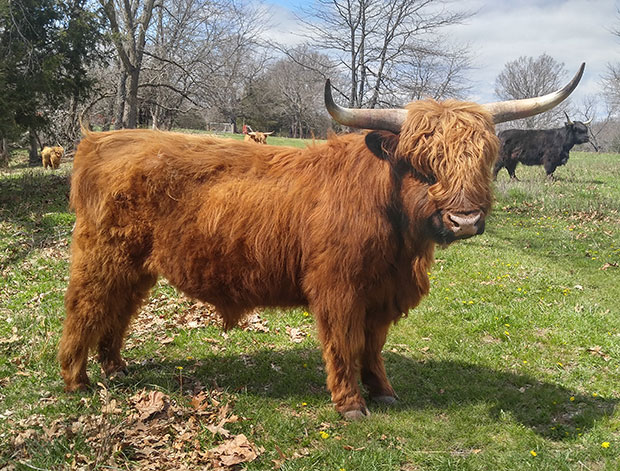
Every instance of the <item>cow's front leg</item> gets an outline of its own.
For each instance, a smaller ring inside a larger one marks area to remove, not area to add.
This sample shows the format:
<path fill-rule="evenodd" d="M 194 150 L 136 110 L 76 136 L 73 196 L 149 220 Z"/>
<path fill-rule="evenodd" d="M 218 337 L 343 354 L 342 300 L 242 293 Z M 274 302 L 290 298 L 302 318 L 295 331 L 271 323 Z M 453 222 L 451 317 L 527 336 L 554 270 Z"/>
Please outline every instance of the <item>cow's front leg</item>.
<path fill-rule="evenodd" d="M 327 376 L 327 385 L 331 393 L 333 402 L 337 411 L 341 413 L 346 420 L 357 420 L 369 414 L 358 384 L 360 376 L 361 359 L 365 343 L 364 322 L 365 318 L 364 309 L 339 305 L 343 296 L 334 297 L 331 307 L 321 303 L 310 306 L 316 316 L 319 336 L 322 344 Z"/>
<path fill-rule="evenodd" d="M 375 401 L 387 404 L 394 404 L 397 400 L 397 396 L 388 379 L 385 369 L 383 358 L 381 354 L 391 322 L 389 319 L 371 318 L 366 320 L 365 341 L 365 347 L 362 359 L 361 378 L 364 385 L 367 389 L 371 398 Z"/>

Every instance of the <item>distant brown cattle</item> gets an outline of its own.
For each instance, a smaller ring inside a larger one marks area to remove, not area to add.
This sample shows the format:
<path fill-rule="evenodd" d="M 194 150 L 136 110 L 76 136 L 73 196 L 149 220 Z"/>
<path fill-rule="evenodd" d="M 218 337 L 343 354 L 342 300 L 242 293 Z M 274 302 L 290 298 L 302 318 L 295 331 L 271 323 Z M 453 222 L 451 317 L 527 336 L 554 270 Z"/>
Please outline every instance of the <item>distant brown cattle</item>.
<path fill-rule="evenodd" d="M 233 140 L 147 130 L 127 130 L 86 134 L 75 155 L 70 201 L 76 213 L 69 286 L 65 297 L 66 317 L 58 355 L 67 392 L 83 388 L 89 383 L 86 370 L 89 349 L 95 349 L 104 372 L 109 375 L 125 368 L 120 352 L 130 321 L 160 276 L 190 296 L 214 305 L 229 329 L 256 306 L 308 306 L 315 318 L 326 365 L 327 381 L 336 409 L 350 420 L 369 414 L 357 380 L 361 380 L 373 400 L 393 404 L 397 397 L 387 377 L 381 352 L 390 326 L 418 304 L 430 289 L 428 273 L 433 262 L 435 247 L 482 233 L 492 201 L 492 168 L 499 146 L 493 123 L 529 116 L 550 109 L 569 95 L 581 78 L 581 72 L 563 90 L 540 98 L 483 105 L 451 100 L 442 103 L 431 100 L 413 102 L 404 109 L 382 110 L 352 110 L 334 104 L 328 82 L 325 101 L 332 116 L 343 125 L 374 130 L 361 134 L 344 134 L 304 149 L 252 144 Z"/>
<path fill-rule="evenodd" d="M 52 169 L 56 169 L 59 167 L 61 158 L 64 154 L 64 150 L 62 146 L 49 147 L 47 146 L 42 149 L 41 153 L 42 163 L 44 168 L 46 169 L 50 166 Z"/>
<path fill-rule="evenodd" d="M 274 133 L 272 132 L 265 132 L 267 133 L 259 132 L 255 132 L 251 131 L 244 135 L 244 141 L 249 142 L 255 142 L 261 144 L 266 144 L 267 142 L 267 136 L 268 136 Z"/>

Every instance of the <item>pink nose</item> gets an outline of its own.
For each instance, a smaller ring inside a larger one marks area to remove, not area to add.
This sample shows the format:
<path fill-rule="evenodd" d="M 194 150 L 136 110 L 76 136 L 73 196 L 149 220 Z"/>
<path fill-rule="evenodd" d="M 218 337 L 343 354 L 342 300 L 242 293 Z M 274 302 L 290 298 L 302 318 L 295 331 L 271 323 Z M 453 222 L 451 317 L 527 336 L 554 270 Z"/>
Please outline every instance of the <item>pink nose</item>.
<path fill-rule="evenodd" d="M 453 234 L 457 238 L 464 238 L 479 234 L 484 230 L 484 219 L 482 213 L 478 211 L 464 214 L 447 212 L 444 217 L 444 224 Z"/>

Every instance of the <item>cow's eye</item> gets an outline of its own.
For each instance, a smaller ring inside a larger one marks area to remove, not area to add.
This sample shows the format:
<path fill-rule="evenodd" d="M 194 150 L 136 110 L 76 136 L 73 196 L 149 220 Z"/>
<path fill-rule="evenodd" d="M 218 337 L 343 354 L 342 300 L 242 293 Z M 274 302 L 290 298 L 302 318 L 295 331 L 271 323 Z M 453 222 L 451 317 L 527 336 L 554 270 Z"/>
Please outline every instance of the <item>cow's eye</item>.
<path fill-rule="evenodd" d="M 432 174 L 427 175 L 422 173 L 418 171 L 413 167 L 412 166 L 410 170 L 412 175 L 416 180 L 429 185 L 432 185 L 436 183 L 436 177 Z"/>

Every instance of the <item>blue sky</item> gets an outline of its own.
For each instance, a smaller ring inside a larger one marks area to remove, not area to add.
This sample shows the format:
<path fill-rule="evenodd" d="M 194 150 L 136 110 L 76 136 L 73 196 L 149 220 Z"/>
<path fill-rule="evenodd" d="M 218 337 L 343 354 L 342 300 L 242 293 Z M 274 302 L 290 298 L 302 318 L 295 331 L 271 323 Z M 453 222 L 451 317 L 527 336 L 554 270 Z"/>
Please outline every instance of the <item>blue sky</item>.
<path fill-rule="evenodd" d="M 478 12 L 463 24 L 443 29 L 450 38 L 458 43 L 469 45 L 474 54 L 474 70 L 470 71 L 469 78 L 474 85 L 468 98 L 480 102 L 494 101 L 494 81 L 506 63 L 523 55 L 537 57 L 544 53 L 565 64 L 568 80 L 582 62 L 586 62 L 586 71 L 581 83 L 574 94 L 573 103 L 578 109 L 584 96 L 601 94 L 600 77 L 606 72 L 608 62 L 620 63 L 620 39 L 612 34 L 613 29 L 620 29 L 620 2 L 612 0 L 462 0 L 452 2 L 456 8 Z M 298 29 L 293 11 L 298 11 L 300 6 L 310 5 L 312 0 L 267 0 L 265 6 L 271 10 L 273 26 L 270 31 L 274 37 L 294 44 L 298 39 L 289 32 Z"/>

